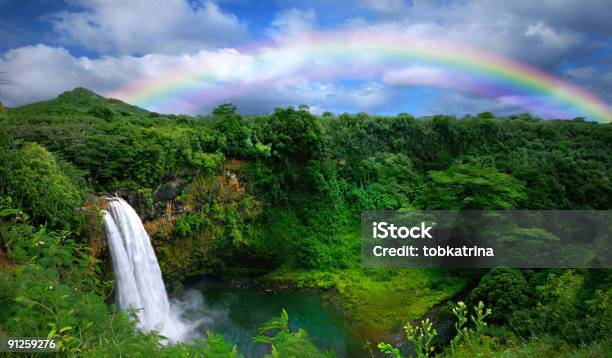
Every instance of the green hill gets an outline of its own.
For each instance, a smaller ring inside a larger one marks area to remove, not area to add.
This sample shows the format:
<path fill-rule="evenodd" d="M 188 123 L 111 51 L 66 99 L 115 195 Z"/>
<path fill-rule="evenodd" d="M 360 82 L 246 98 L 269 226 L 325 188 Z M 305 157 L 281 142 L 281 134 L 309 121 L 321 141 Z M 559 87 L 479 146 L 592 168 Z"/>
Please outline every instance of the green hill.
<path fill-rule="evenodd" d="M 10 109 L 11 112 L 16 112 L 20 114 L 81 114 L 85 113 L 92 114 L 98 117 L 110 117 L 114 115 L 121 115 L 125 116 L 132 115 L 146 115 L 151 112 L 136 106 L 133 106 L 117 99 L 106 98 L 92 91 L 82 87 L 78 87 L 72 90 L 64 92 L 54 99 L 45 101 L 37 102 Z"/>

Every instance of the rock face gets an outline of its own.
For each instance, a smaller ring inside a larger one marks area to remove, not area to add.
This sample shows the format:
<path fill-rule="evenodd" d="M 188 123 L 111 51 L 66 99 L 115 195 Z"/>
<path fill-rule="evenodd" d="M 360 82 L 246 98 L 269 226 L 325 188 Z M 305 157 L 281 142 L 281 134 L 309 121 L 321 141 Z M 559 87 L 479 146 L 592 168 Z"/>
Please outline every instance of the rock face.
<path fill-rule="evenodd" d="M 177 198 L 182 187 L 179 181 L 166 182 L 154 191 L 136 190 L 124 188 L 113 192 L 98 192 L 93 199 L 89 200 L 81 209 L 84 213 L 87 221 L 85 237 L 89 237 L 89 245 L 92 249 L 91 253 L 95 258 L 104 252 L 107 247 L 107 240 L 104 233 L 100 214 L 101 210 L 107 210 L 111 198 L 116 197 L 121 197 L 131 205 L 144 223 L 148 233 L 152 235 L 159 230 L 159 227 L 166 223 L 171 222 L 173 218 L 179 215 L 183 212 Z"/>
<path fill-rule="evenodd" d="M 187 180 L 172 179 L 152 190 L 146 189 L 137 190 L 124 188 L 111 192 L 97 193 L 98 201 L 103 202 L 105 198 L 118 196 L 124 199 L 136 211 L 151 239 L 167 287 L 172 287 L 189 276 L 223 269 L 224 257 L 232 257 L 239 254 L 240 250 L 248 250 L 250 239 L 254 232 L 252 227 L 262 208 L 262 203 L 245 189 L 240 180 L 239 164 L 231 163 L 234 167 L 225 164 L 217 173 L 195 176 Z M 98 212 L 106 207 L 96 205 Z M 107 250 L 103 250 L 102 256 L 107 255 Z"/>
<path fill-rule="evenodd" d="M 205 180 L 204 188 L 192 182 L 179 179 L 169 180 L 153 190 L 138 190 L 123 188 L 111 193 L 99 193 L 99 196 L 119 196 L 128 202 L 137 212 L 143 222 L 156 221 L 163 219 L 169 219 L 195 210 L 194 196 L 200 196 L 205 192 L 208 197 L 206 201 L 230 202 L 237 200 L 246 194 L 245 189 L 240 182 L 238 175 L 243 164 L 237 160 L 231 160 L 223 165 L 220 175 L 212 176 L 212 180 Z"/>
<path fill-rule="evenodd" d="M 178 215 L 182 213 L 177 197 L 185 186 L 185 184 L 178 180 L 174 180 L 163 184 L 153 191 L 145 190 L 120 189 L 111 195 L 121 197 L 129 203 L 136 211 L 143 221 L 153 221 L 162 218 Z M 171 212 L 167 211 L 171 208 Z"/>

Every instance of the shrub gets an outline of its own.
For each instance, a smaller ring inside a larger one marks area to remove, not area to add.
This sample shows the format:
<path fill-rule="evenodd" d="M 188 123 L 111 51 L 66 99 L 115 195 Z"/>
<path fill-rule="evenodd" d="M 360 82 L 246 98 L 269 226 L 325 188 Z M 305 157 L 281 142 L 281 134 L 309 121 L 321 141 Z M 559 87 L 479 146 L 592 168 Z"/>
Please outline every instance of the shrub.
<path fill-rule="evenodd" d="M 492 308 L 493 312 L 491 320 L 495 322 L 503 322 L 507 321 L 509 316 L 516 310 L 529 306 L 532 300 L 529 294 L 529 286 L 522 274 L 520 270 L 505 268 L 495 268 L 488 272 L 481 280 L 479 284 L 471 293 L 468 300 L 473 303 L 481 301 L 487 306 Z"/>
<path fill-rule="evenodd" d="M 260 326 L 259 331 L 259 335 L 255 336 L 253 340 L 260 343 L 271 344 L 272 353 L 264 356 L 265 358 L 301 357 L 306 358 L 328 358 L 336 356 L 331 351 L 323 353 L 319 351 L 310 340 L 307 332 L 300 328 L 296 331 L 291 331 L 289 327 L 289 317 L 286 311 L 283 309 L 280 316 L 274 318 Z"/>
<path fill-rule="evenodd" d="M 83 217 L 77 210 L 83 201 L 84 192 L 84 181 L 79 176 L 79 172 L 71 165 L 56 159 L 54 155 L 39 144 L 14 142 L 1 149 L 0 156 L 0 194 L 12 198 L 12 205 L 23 209 L 29 212 L 36 223 L 46 224 L 52 227 L 69 226 L 75 228 L 82 223 Z"/>

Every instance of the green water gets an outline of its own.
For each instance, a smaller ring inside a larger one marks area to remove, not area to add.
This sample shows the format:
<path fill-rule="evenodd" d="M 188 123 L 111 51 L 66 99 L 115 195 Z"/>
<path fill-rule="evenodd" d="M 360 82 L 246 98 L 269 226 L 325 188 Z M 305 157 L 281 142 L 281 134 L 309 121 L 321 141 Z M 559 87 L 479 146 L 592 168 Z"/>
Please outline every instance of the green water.
<path fill-rule="evenodd" d="M 333 349 L 338 357 L 366 357 L 370 355 L 363 348 L 365 340 L 361 338 L 339 311 L 323 299 L 318 292 L 302 291 L 267 292 L 253 288 L 238 288 L 227 284 L 210 281 L 201 281 L 188 286 L 201 292 L 204 297 L 204 311 L 206 318 L 199 328 L 204 332 L 208 330 L 213 332 L 222 333 L 227 341 L 237 345 L 240 352 L 244 353 L 246 357 L 259 357 L 269 352 L 269 345 L 252 342 L 252 337 L 257 334 L 258 327 L 263 323 L 280 314 L 283 307 L 288 312 L 290 319 L 290 326 L 293 330 L 300 327 L 306 330 L 317 347 L 322 350 Z"/>

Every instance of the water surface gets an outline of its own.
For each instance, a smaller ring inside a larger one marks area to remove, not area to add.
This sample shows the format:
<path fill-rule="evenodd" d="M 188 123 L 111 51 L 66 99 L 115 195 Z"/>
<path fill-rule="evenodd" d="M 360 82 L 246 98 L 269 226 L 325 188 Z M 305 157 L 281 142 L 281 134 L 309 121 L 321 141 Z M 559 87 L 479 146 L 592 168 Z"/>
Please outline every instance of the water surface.
<path fill-rule="evenodd" d="M 257 334 L 258 327 L 263 323 L 280 314 L 283 308 L 288 312 L 290 320 L 290 328 L 295 331 L 298 327 L 305 329 L 313 342 L 320 350 L 332 349 L 338 357 L 365 357 L 370 355 L 362 348 L 365 342 L 342 314 L 334 307 L 322 298 L 320 293 L 312 291 L 296 291 L 268 292 L 254 288 L 239 288 L 223 283 L 206 280 L 191 284 L 187 287 L 200 291 L 203 296 L 203 310 L 206 318 L 199 328 L 203 331 L 209 330 L 218 333 L 222 333 L 227 341 L 238 346 L 238 350 L 247 357 L 259 357 L 269 352 L 269 344 L 254 343 L 251 338 Z"/>

